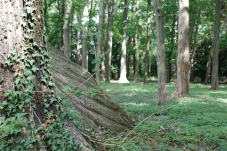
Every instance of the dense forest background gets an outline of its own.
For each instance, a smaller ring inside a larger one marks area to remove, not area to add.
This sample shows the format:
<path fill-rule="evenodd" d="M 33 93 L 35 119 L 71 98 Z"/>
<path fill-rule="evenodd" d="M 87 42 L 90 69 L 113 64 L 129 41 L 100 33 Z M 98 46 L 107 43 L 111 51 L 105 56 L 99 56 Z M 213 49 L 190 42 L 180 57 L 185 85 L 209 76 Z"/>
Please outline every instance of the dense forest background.
<path fill-rule="evenodd" d="M 58 0 L 45 0 L 43 3 L 44 16 L 47 40 L 56 47 L 62 49 L 63 45 L 63 41 L 62 37 L 64 33 L 63 29 L 64 19 L 68 21 L 69 39 L 70 44 L 69 48 L 70 52 L 70 58 L 82 66 L 82 58 L 83 50 L 87 51 L 87 68 L 89 72 L 94 73 L 95 63 L 99 61 L 101 73 L 101 80 L 105 81 L 107 73 L 105 60 L 107 60 L 105 56 L 111 51 L 110 60 L 111 60 L 110 75 L 110 79 L 119 79 L 120 75 L 120 68 L 122 49 L 122 33 L 125 22 L 127 23 L 126 32 L 126 37 L 127 41 L 126 46 L 126 62 L 127 78 L 131 80 L 137 79 L 135 75 L 143 79 L 145 72 L 145 64 L 147 40 L 147 28 L 150 27 L 150 43 L 148 52 L 148 64 L 147 68 L 149 79 L 157 77 L 157 67 L 156 56 L 157 52 L 156 37 L 156 23 L 155 13 L 153 7 L 149 6 L 149 1 L 137 0 L 128 1 L 125 5 L 124 1 L 114 1 L 110 4 L 104 0 L 104 9 L 100 10 L 99 1 L 95 0 L 80 1 L 80 0 L 70 2 L 69 6 L 65 7 L 64 1 Z M 190 2 L 189 12 L 190 20 L 189 26 L 190 58 L 191 65 L 190 78 L 190 82 L 210 82 L 210 68 L 212 52 L 212 43 L 214 38 L 215 23 L 220 22 L 219 40 L 218 47 L 219 55 L 218 68 L 219 80 L 224 82 L 227 70 L 226 65 L 226 33 L 226 3 L 220 0 L 220 15 L 219 20 L 215 20 L 215 4 L 213 0 L 194 0 Z M 164 25 L 166 78 L 167 83 L 176 79 L 177 62 L 178 30 L 178 1 L 160 1 L 161 5 L 163 9 Z M 111 28 L 112 46 L 112 50 L 108 49 L 108 29 Z M 102 20 L 103 25 L 101 35 L 99 32 L 99 12 L 103 11 Z M 101 37 L 101 52 L 97 60 L 98 38 Z M 127 18 L 123 17 L 124 8 L 128 8 Z M 68 17 L 64 18 L 64 10 L 68 8 Z M 136 68 L 137 60 L 138 58 L 138 68 Z M 108 9 L 113 12 L 108 14 Z M 84 47 L 88 48 L 85 50 Z"/>

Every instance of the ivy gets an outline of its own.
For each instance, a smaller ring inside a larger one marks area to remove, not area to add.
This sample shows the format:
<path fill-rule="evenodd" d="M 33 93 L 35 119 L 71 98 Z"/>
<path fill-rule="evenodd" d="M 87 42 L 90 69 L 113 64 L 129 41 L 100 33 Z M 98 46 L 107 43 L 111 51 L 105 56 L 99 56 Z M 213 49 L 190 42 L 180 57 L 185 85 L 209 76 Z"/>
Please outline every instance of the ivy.
<path fill-rule="evenodd" d="M 74 144 L 74 136 L 69 133 L 68 131 L 63 128 L 67 124 L 64 120 L 68 114 L 63 110 L 61 102 L 62 102 L 61 98 L 54 93 L 55 83 L 54 83 L 50 73 L 49 62 L 50 58 L 45 47 L 34 39 L 34 29 L 36 18 L 35 0 L 24 0 L 25 7 L 24 12 L 21 16 L 24 21 L 21 25 L 24 31 L 24 37 L 23 41 L 25 46 L 21 52 L 14 50 L 13 49 L 7 57 L 7 64 L 15 74 L 14 79 L 15 90 L 10 90 L 5 93 L 5 100 L 0 103 L 0 150 L 6 149 L 7 150 L 35 150 L 45 148 L 48 150 L 63 150 L 70 151 L 79 149 L 79 144 Z M 43 124 L 35 111 L 38 104 L 41 104 L 46 120 Z M 42 83 L 46 88 L 45 92 L 34 91 L 37 83 L 36 82 L 39 77 Z M 43 94 L 44 98 L 42 102 L 38 102 L 35 97 L 37 93 Z M 40 77 L 36 76 L 41 73 Z"/>

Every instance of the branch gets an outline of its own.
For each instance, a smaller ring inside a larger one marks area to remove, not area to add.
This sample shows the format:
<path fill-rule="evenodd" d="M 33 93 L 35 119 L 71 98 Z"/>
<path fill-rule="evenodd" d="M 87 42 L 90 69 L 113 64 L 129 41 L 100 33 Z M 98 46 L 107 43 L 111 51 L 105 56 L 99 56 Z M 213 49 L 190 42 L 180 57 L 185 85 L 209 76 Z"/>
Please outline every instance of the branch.
<path fill-rule="evenodd" d="M 151 115 L 147 117 L 136 125 L 126 136 L 121 142 L 118 143 L 123 143 L 128 136 L 140 125 L 145 121 L 150 118 L 157 114 L 162 112 L 166 110 L 168 110 L 176 106 L 177 105 L 173 105 L 173 106 L 167 108 L 152 114 L 153 115 Z"/>

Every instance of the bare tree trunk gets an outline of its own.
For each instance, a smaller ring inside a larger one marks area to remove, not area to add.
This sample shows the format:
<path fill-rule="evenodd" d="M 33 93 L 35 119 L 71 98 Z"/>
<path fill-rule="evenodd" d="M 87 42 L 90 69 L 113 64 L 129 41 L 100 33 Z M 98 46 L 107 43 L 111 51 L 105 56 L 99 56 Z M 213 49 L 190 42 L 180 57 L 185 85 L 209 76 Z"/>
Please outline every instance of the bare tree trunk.
<path fill-rule="evenodd" d="M 122 47 L 121 62 L 120 74 L 120 78 L 118 82 L 121 83 L 127 83 L 129 82 L 126 76 L 126 51 L 127 37 L 126 33 L 127 25 L 128 7 L 128 0 L 124 0 L 124 6 L 123 21 L 123 25 L 122 40 Z"/>
<path fill-rule="evenodd" d="M 144 84 L 147 84 L 148 82 L 149 66 L 149 59 L 150 43 L 150 28 L 151 24 L 150 11 L 151 0 L 147 0 L 148 5 L 147 8 L 147 38 L 146 47 L 145 62 L 144 77 Z"/>
<path fill-rule="evenodd" d="M 110 74 L 111 68 L 110 70 L 111 65 L 112 49 L 112 35 L 113 37 L 112 28 L 113 23 L 114 9 L 114 0 L 108 0 L 108 24 L 107 39 L 107 52 L 105 56 L 105 63 L 106 61 L 105 68 L 106 78 L 106 82 L 110 82 Z"/>
<path fill-rule="evenodd" d="M 157 55 L 157 61 L 158 79 L 158 105 L 165 105 L 166 101 L 166 86 L 165 69 L 165 64 L 164 41 L 164 28 L 163 19 L 163 15 L 161 7 L 159 0 L 153 0 L 153 4 L 156 16 L 156 20 L 157 38 L 157 48 L 158 46 Z"/>
<path fill-rule="evenodd" d="M 134 78 L 134 82 L 136 82 L 138 78 L 138 74 L 139 70 L 138 65 L 139 67 L 139 55 L 138 40 L 138 23 L 140 22 L 136 22 L 136 28 L 134 40 L 135 50 L 135 63 Z M 136 1 L 135 7 L 134 10 L 135 8 L 136 19 L 138 16 L 138 12 L 139 2 L 141 1 L 137 0 Z"/>
<path fill-rule="evenodd" d="M 87 42 L 87 38 L 88 28 L 87 28 L 89 20 L 88 13 L 88 0 L 86 0 L 83 13 L 83 17 L 82 21 L 83 19 L 82 25 L 83 23 L 83 32 L 82 47 L 82 67 L 87 70 L 88 68 L 87 63 L 88 65 L 87 61 L 88 63 L 88 53 Z"/>
<path fill-rule="evenodd" d="M 69 0 L 64 0 L 64 19 L 63 23 L 64 21 L 63 26 L 63 50 L 65 57 L 70 58 L 71 51 L 70 47 L 70 43 L 69 28 L 69 22 L 70 8 L 70 4 Z"/>
<path fill-rule="evenodd" d="M 212 59 L 212 68 L 211 85 L 211 89 L 213 90 L 217 90 L 218 88 L 218 61 L 219 63 L 218 58 L 218 48 L 219 34 L 221 23 L 220 21 L 221 17 L 221 2 L 220 0 L 216 0 L 215 18 L 214 25 L 214 37 L 212 45 L 212 50 L 213 54 Z"/>
<path fill-rule="evenodd" d="M 81 66 L 82 66 L 82 53 L 81 55 L 82 49 L 82 44 L 81 46 L 82 40 L 82 35 L 81 37 L 82 33 L 82 32 L 79 28 L 77 31 L 77 42 L 78 40 L 76 51 L 76 63 Z M 78 12 L 77 17 L 77 22 L 80 23 L 81 21 L 80 15 Z"/>
<path fill-rule="evenodd" d="M 95 75 L 97 83 L 99 84 L 101 83 L 100 72 L 100 66 L 101 68 L 100 62 L 102 59 L 101 56 L 101 52 L 102 36 L 102 32 L 103 28 L 102 30 L 103 22 L 103 0 L 100 0 L 99 13 L 99 23 L 98 30 L 97 45 L 96 58 L 96 77 Z M 101 60 L 99 61 L 97 61 L 97 60 Z"/>
<path fill-rule="evenodd" d="M 128 128 L 134 124 L 126 112 L 118 105 L 112 101 L 109 96 L 107 96 L 97 84 L 96 81 L 91 74 L 87 72 L 87 71 L 71 61 L 64 57 L 63 57 L 61 53 L 53 48 L 54 47 L 49 46 L 52 58 L 51 63 L 54 79 L 59 89 L 62 90 L 63 86 L 67 85 L 73 88 L 79 86 L 82 90 L 84 95 L 81 97 L 77 97 L 73 94 L 69 94 L 68 96 L 74 104 L 76 109 L 80 111 L 87 121 L 90 126 L 94 125 L 94 123 L 98 124 L 117 131 L 122 131 Z M 90 88 L 94 89 L 97 93 L 97 96 L 93 97 L 86 90 Z M 65 66 L 67 66 L 67 69 L 64 69 Z"/>
<path fill-rule="evenodd" d="M 204 83 L 207 84 L 209 80 L 209 77 L 211 69 L 211 64 L 212 58 L 211 60 L 212 56 L 212 50 L 211 48 L 210 52 L 207 62 L 206 69 L 206 73 Z"/>
<path fill-rule="evenodd" d="M 188 13 L 189 5 L 189 0 L 179 0 L 179 15 L 178 34 L 178 48 L 177 67 L 177 77 L 176 92 L 179 94 L 189 94 L 189 75 L 190 63 L 189 44 L 189 11 Z"/>

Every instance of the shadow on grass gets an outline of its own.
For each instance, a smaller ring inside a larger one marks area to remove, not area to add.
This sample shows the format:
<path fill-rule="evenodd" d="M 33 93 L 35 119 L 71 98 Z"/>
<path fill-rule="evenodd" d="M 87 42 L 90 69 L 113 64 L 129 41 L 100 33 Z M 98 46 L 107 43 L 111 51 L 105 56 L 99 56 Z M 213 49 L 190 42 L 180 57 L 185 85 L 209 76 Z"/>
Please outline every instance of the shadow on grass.
<path fill-rule="evenodd" d="M 130 135 L 130 136 L 124 144 L 126 150 L 144 150 L 144 146 L 148 150 L 221 150 L 226 151 L 227 149 L 227 91 L 226 93 L 227 85 L 221 85 L 218 91 L 209 91 L 209 85 L 193 84 L 190 85 L 190 95 L 188 96 L 181 97 L 177 100 L 168 100 L 167 105 L 165 106 L 157 106 L 157 83 L 152 83 L 144 86 L 142 83 L 116 84 L 108 84 L 104 83 L 100 86 L 111 96 L 112 100 L 118 103 L 136 119 L 137 124 L 144 119 L 148 118 L 138 126 Z M 179 133 L 169 132 L 159 132 L 160 126 L 167 127 L 173 126 L 179 128 Z M 167 84 L 167 97 L 175 90 L 175 84 Z M 166 108 L 171 108 L 158 114 L 154 114 Z"/>

